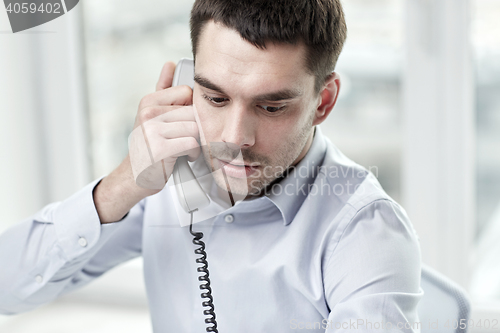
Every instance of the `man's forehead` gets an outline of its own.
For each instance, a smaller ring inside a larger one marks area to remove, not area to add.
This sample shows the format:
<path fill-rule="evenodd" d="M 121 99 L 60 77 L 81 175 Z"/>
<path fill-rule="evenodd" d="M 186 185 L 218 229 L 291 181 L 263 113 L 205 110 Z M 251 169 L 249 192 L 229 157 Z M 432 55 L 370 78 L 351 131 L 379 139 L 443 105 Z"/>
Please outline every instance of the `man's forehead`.
<path fill-rule="evenodd" d="M 306 91 L 309 85 L 314 84 L 314 76 L 307 72 L 305 66 L 305 49 L 304 45 L 277 44 L 269 43 L 265 49 L 257 47 L 242 38 L 237 31 L 209 21 L 203 31 L 197 49 L 195 70 L 197 75 L 209 80 L 213 83 L 228 90 L 232 88 L 245 87 L 251 87 L 255 93 L 263 94 L 268 89 L 275 91 L 287 89 Z"/>
<path fill-rule="evenodd" d="M 226 64 L 231 66 L 235 74 L 245 74 L 259 72 L 263 74 L 275 74 L 275 72 L 291 71 L 298 72 L 306 72 L 306 49 L 304 43 L 291 44 L 267 42 L 265 48 L 260 48 L 243 39 L 237 31 L 215 22 L 209 21 L 205 25 L 202 31 L 197 48 L 196 61 L 199 57 L 205 63 L 217 66 Z"/>

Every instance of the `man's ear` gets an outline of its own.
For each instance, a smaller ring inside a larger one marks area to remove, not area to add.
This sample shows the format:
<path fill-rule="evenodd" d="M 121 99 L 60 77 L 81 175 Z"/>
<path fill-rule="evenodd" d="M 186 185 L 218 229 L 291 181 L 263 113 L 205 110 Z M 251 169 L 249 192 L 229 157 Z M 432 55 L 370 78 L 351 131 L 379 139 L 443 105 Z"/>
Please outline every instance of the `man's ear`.
<path fill-rule="evenodd" d="M 341 84 L 340 77 L 336 72 L 332 72 L 326 79 L 322 89 L 319 94 L 319 99 L 317 108 L 315 112 L 315 117 L 312 125 L 317 125 L 322 123 L 328 116 L 336 103 L 339 93 Z"/>

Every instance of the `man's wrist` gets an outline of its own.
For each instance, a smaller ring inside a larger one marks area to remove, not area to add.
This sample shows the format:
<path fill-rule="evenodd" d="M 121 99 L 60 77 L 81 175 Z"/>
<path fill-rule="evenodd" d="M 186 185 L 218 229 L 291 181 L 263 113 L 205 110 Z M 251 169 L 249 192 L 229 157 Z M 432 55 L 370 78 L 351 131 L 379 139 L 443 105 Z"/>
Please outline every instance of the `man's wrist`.
<path fill-rule="evenodd" d="M 101 224 L 115 222 L 122 220 L 133 206 L 146 197 L 159 191 L 144 189 L 136 185 L 133 179 L 131 172 L 128 167 L 126 159 L 121 165 L 110 174 L 101 180 L 94 189 L 93 193 L 94 203 L 101 222 Z"/>

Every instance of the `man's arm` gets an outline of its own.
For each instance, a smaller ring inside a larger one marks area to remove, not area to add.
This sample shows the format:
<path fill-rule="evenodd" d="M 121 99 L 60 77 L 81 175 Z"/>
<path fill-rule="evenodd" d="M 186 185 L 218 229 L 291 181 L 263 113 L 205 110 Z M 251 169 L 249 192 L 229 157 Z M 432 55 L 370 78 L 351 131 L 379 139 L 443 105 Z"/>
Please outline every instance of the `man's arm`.
<path fill-rule="evenodd" d="M 421 260 L 418 239 L 405 213 L 398 204 L 387 199 L 379 199 L 358 210 L 346 224 L 339 241 L 332 241 L 332 251 L 324 267 L 324 282 L 326 299 L 331 310 L 328 320 L 327 332 L 420 332 L 417 311 L 417 305 L 422 295 L 420 288 Z"/>
<path fill-rule="evenodd" d="M 117 223 L 101 224 L 94 203 L 92 193 L 97 182 L 96 180 L 64 201 L 50 204 L 33 216 L 10 228 L 0 236 L 0 314 L 13 314 L 27 311 L 49 302 L 61 295 L 82 285 L 99 276 L 119 263 L 140 255 L 141 251 L 142 218 L 143 210 L 141 202 L 132 208 L 126 218 Z"/>
<path fill-rule="evenodd" d="M 0 236 L 0 313 L 11 314 L 26 311 L 53 300 L 63 294 L 85 284 L 120 263 L 140 255 L 142 247 L 142 234 L 143 206 L 141 200 L 160 191 L 164 185 L 154 189 L 147 189 L 136 185 L 131 160 L 143 165 L 161 162 L 166 178 L 170 176 L 177 157 L 189 151 L 189 157 L 193 160 L 199 156 L 198 129 L 192 108 L 181 108 L 192 103 L 192 91 L 187 85 L 170 88 L 175 67 L 174 63 L 167 63 L 163 68 L 155 93 L 146 96 L 141 100 L 134 128 L 142 129 L 140 137 L 148 143 L 147 161 L 141 161 L 132 151 L 112 173 L 100 181 L 95 181 L 66 200 L 48 205 L 32 217 L 12 227 Z"/>

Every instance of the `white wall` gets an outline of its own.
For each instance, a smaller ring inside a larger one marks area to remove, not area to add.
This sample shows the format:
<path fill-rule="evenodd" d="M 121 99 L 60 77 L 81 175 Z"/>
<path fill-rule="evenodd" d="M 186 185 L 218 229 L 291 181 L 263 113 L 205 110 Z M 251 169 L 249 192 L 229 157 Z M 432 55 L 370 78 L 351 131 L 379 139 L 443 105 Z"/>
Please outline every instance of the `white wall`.
<path fill-rule="evenodd" d="M 475 225 L 474 114 L 473 96 L 474 88 L 472 53 L 470 30 L 471 13 L 469 0 L 407 0 L 405 14 L 406 30 L 405 65 L 403 97 L 405 143 L 403 151 L 403 203 L 420 237 L 423 261 L 453 279 L 464 287 L 468 287 L 473 234 Z"/>
<path fill-rule="evenodd" d="M 24 32 L 12 34 L 6 12 L 0 9 L 0 153 L 0 231 L 37 211 L 45 204 L 65 198 L 89 181 L 88 137 L 84 83 L 84 69 L 79 5 L 74 10 L 55 20 Z"/>

